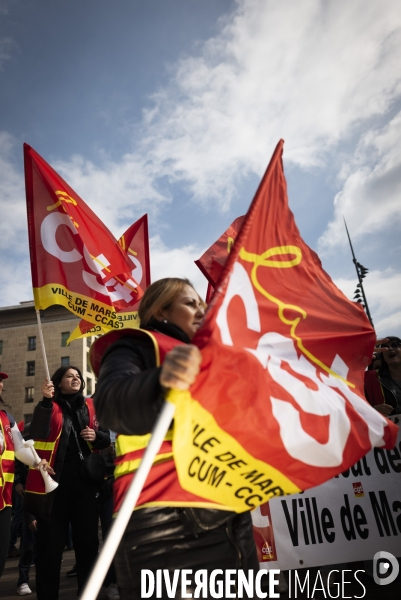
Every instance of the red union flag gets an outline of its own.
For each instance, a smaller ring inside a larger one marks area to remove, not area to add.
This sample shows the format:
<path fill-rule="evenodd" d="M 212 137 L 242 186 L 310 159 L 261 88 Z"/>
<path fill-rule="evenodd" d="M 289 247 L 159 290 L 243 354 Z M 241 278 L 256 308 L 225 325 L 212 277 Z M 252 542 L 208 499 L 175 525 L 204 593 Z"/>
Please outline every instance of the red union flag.
<path fill-rule="evenodd" d="M 24 157 L 29 239 L 34 300 L 36 309 L 44 309 L 53 304 L 61 304 L 77 315 L 94 324 L 119 329 L 120 324 L 115 311 L 125 309 L 137 303 L 143 292 L 130 273 L 135 266 L 118 244 L 111 233 L 77 194 L 31 147 L 24 144 Z"/>
<path fill-rule="evenodd" d="M 376 337 L 361 307 L 345 298 L 322 268 L 318 257 L 301 238 L 288 205 L 282 162 L 282 140 L 278 145 L 244 221 L 228 259 L 203 324 L 193 341 L 200 347 L 202 354 L 201 372 L 188 392 L 172 390 L 167 398 L 176 404 L 175 422 L 174 455 L 181 486 L 193 493 L 240 512 L 264 503 L 272 497 L 297 492 L 322 483 L 347 469 L 375 446 L 392 447 L 395 443 L 397 427 L 371 407 L 363 397 L 363 374 L 372 354 Z"/>
<path fill-rule="evenodd" d="M 140 284 L 144 292 L 151 283 L 150 266 L 149 237 L 148 232 L 148 220 L 146 214 L 128 228 L 124 234 L 120 238 L 118 242 L 123 250 L 129 255 L 135 266 L 131 276 Z M 138 310 L 140 302 L 140 298 L 137 303 L 129 309 L 131 310 Z"/>
<path fill-rule="evenodd" d="M 240 216 L 230 226 L 220 237 L 195 263 L 207 279 L 212 288 L 216 287 L 224 266 L 230 253 L 236 238 L 243 222 L 245 216 Z M 212 294 L 210 288 L 208 288 L 208 294 L 207 303 L 210 299 Z"/>
<path fill-rule="evenodd" d="M 150 258 L 149 247 L 148 224 L 147 214 L 131 225 L 118 241 L 118 243 L 121 247 L 130 257 L 134 264 L 134 268 L 132 271 L 132 276 L 144 292 L 150 284 Z M 72 333 L 67 343 L 79 338 L 107 333 L 113 328 L 100 325 L 95 325 L 83 319 Z M 139 322 L 138 311 L 140 300 L 128 309 L 118 311 L 117 318 L 120 324 L 120 329 L 136 327 L 139 327 Z"/>

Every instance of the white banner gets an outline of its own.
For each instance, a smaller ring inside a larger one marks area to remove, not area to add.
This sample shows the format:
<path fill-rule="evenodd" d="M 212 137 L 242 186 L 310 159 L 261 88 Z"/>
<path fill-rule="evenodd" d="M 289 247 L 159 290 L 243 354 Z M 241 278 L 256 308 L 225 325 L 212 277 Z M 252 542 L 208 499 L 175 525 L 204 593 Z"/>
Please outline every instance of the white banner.
<path fill-rule="evenodd" d="M 260 563 L 262 568 L 296 569 L 361 560 L 371 560 L 377 551 L 386 551 L 396 556 L 401 556 L 401 432 L 399 431 L 395 447 L 391 450 L 375 448 L 349 470 L 321 485 L 298 494 L 273 498 L 268 504 L 268 510 L 264 505 L 252 513 Z M 398 422 L 399 416 L 392 419 Z"/>

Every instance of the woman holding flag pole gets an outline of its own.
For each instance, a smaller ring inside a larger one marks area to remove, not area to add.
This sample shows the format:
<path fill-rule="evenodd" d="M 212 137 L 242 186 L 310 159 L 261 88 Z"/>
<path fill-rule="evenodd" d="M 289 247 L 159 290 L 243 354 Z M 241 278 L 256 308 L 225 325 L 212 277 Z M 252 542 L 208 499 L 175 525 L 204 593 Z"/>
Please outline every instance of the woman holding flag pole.
<path fill-rule="evenodd" d="M 114 502 L 117 513 L 149 440 L 149 435 L 164 401 L 164 394 L 169 388 L 187 389 L 194 381 L 199 371 L 201 356 L 197 347 L 190 344 L 203 319 L 205 305 L 188 280 L 169 278 L 157 281 L 148 288 L 141 302 L 139 310 L 141 329 L 113 332 L 97 340 L 91 349 L 91 360 L 95 373 L 100 372 L 95 399 L 97 413 L 103 425 L 117 431 Z M 172 582 L 175 569 L 204 569 L 210 572 L 215 569 L 259 569 L 253 538 L 250 513 L 237 514 L 183 490 L 179 484 L 172 454 L 172 432 L 170 428 L 157 455 L 115 557 L 115 566 L 122 600 L 141 598 L 141 571 L 146 569 L 154 573 L 159 569 L 168 569 Z M 175 597 L 180 597 L 180 583 Z"/>

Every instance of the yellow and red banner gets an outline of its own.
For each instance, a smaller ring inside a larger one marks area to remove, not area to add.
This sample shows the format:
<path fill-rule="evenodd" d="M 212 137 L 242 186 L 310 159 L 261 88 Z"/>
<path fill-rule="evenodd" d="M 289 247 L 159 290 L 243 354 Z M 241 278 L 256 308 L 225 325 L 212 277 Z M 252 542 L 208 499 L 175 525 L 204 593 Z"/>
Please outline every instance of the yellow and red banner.
<path fill-rule="evenodd" d="M 29 241 L 35 309 L 44 309 L 53 304 L 61 304 L 78 316 L 95 325 L 115 329 L 121 328 L 116 311 L 130 308 L 138 302 L 144 293 L 131 273 L 135 266 L 118 244 L 113 235 L 68 184 L 57 174 L 47 162 L 28 145 L 24 143 L 24 155 Z"/>
<path fill-rule="evenodd" d="M 194 338 L 202 353 L 201 372 L 188 392 L 171 391 L 168 400 L 176 404 L 173 451 L 181 486 L 195 494 L 240 512 L 258 506 L 273 497 L 297 492 L 320 484 L 346 470 L 374 447 L 390 447 L 394 445 L 398 428 L 369 405 L 363 396 L 363 373 L 370 361 L 375 341 L 375 334 L 361 306 L 348 300 L 323 270 L 319 258 L 302 240 L 289 207 L 282 163 L 282 140 L 278 145 L 236 239 L 221 276 L 203 325 Z"/>
<path fill-rule="evenodd" d="M 117 242 L 120 246 L 128 255 L 134 264 L 134 268 L 131 273 L 133 278 L 141 287 L 144 292 L 150 284 L 151 280 L 150 275 L 150 258 L 149 245 L 148 222 L 147 215 L 145 214 L 127 229 Z M 82 319 L 78 325 L 67 340 L 67 344 L 78 338 L 104 334 L 114 329 L 105 325 L 97 325 Z M 127 309 L 117 311 L 117 318 L 121 329 L 128 328 L 135 328 L 139 327 L 139 322 L 138 311 L 140 300 Z"/>

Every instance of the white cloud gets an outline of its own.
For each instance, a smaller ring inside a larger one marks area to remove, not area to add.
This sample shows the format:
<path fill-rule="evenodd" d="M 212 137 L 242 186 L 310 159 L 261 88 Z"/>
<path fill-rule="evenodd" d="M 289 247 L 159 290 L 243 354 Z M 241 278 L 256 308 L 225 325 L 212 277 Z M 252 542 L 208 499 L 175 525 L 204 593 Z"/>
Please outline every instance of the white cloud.
<path fill-rule="evenodd" d="M 32 291 L 27 233 L 27 223 L 23 174 L 16 166 L 12 159 L 16 145 L 15 138 L 4 132 L 0 132 L 0 243 L 1 257 L 0 268 L 1 274 L 0 305 L 17 305 L 20 301 L 32 298 Z"/>
<path fill-rule="evenodd" d="M 202 254 L 204 250 L 194 245 L 189 245 L 184 247 L 171 249 L 167 248 L 158 235 L 149 240 L 150 242 L 151 268 L 152 281 L 171 276 L 176 277 L 188 278 L 202 297 L 206 297 L 207 282 L 204 276 L 194 263 Z"/>
<path fill-rule="evenodd" d="M 287 139 L 285 158 L 305 167 L 323 164 L 328 151 L 340 140 L 348 137 L 357 125 L 373 116 L 385 113 L 399 93 L 401 80 L 397 62 L 401 44 L 401 19 L 396 2 L 388 0 L 382 4 L 353 1 L 320 2 L 316 0 L 278 3 L 272 0 L 242 0 L 220 34 L 206 43 L 198 57 L 188 57 L 179 62 L 170 87 L 154 97 L 156 108 L 148 118 L 146 139 L 141 143 L 154 163 L 173 179 L 186 179 L 190 184 L 193 195 L 200 200 L 219 198 L 226 205 L 234 194 L 238 179 L 251 172 L 261 174 L 275 144 L 281 136 Z"/>
<path fill-rule="evenodd" d="M 0 132 L 0 245 L 1 255 L 0 268 L 1 276 L 0 299 L 0 306 L 9 305 L 17 305 L 20 301 L 32 299 L 32 290 L 27 233 L 27 223 L 23 174 L 16 168 L 13 157 L 16 146 L 16 140 L 10 135 L 5 132 Z"/>
<path fill-rule="evenodd" d="M 0 248 L 7 249 L 13 248 L 18 253 L 22 246 L 26 244 L 26 212 L 24 200 L 25 196 L 24 187 L 24 181 L 21 173 L 15 165 L 12 158 L 16 145 L 16 141 L 12 136 L 5 132 L 0 132 L 0 212 L 1 216 L 0 223 Z"/>
<path fill-rule="evenodd" d="M 170 84 L 152 97 L 152 104 L 144 113 L 141 136 L 119 163 L 108 162 L 98 168 L 78 158 L 58 166 L 90 197 L 91 189 L 101 210 L 110 215 L 110 201 L 122 208 L 127 207 L 127 198 L 135 204 L 146 201 L 149 208 L 169 198 L 161 186 L 162 181 L 186 183 L 194 200 L 201 202 L 217 201 L 221 209 L 227 208 L 236 195 L 239 182 L 250 173 L 262 174 L 277 141 L 282 137 L 286 138 L 285 159 L 306 168 L 323 165 L 340 141 L 349 140 L 363 123 L 386 113 L 401 92 L 401 74 L 398 63 L 401 46 L 401 14 L 397 0 L 368 3 L 364 0 L 311 0 L 280 2 L 273 0 L 238 0 L 236 10 L 223 21 L 219 34 L 201 45 L 198 55 L 187 56 L 170 67 Z"/>
<path fill-rule="evenodd" d="M 338 193 L 335 199 L 335 214 L 319 241 L 320 247 L 323 251 L 347 242 L 344 233 L 343 214 L 354 239 L 368 235 L 401 223 L 401 210 L 400 206 L 401 188 L 401 159 L 399 149 L 399 142 L 401 135 L 401 111 L 388 124 L 378 130 L 371 129 L 361 139 L 352 161 L 343 166 L 342 175 L 344 182 L 342 190 Z"/>
<path fill-rule="evenodd" d="M 53 168 L 63 176 L 66 180 L 81 197 L 96 213 L 117 237 L 122 231 L 120 225 L 122 220 L 126 224 L 134 221 L 146 212 L 156 214 L 159 206 L 162 202 L 170 202 L 169 194 L 158 191 L 149 172 L 149 166 L 144 157 L 129 155 L 123 156 L 120 163 L 105 162 L 99 167 L 77 155 L 67 162 L 59 160 L 52 163 Z"/>
<path fill-rule="evenodd" d="M 27 257 L 25 251 L 25 257 L 14 257 L 10 260 L 2 261 L 1 272 L 0 306 L 12 306 L 17 305 L 22 301 L 32 300 L 33 296 L 29 258 Z"/>

